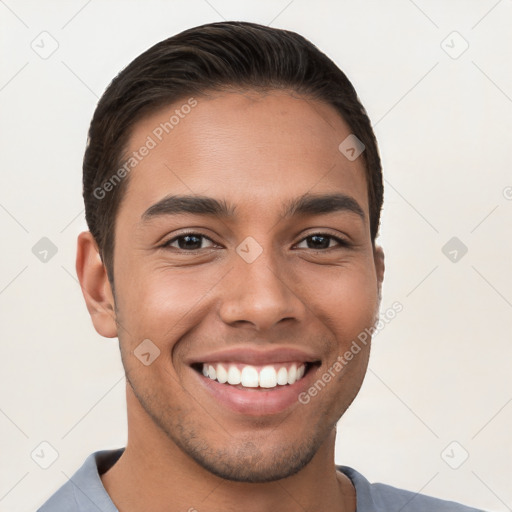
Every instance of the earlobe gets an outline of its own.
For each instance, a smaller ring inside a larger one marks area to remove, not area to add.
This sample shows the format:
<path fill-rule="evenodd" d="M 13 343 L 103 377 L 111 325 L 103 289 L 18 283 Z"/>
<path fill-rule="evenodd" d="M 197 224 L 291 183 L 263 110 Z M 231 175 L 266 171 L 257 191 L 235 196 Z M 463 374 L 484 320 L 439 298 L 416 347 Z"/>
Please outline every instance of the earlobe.
<path fill-rule="evenodd" d="M 98 333 L 105 337 L 112 338 L 117 336 L 117 329 L 115 317 L 114 299 L 107 273 L 100 256 L 97 245 L 92 235 L 89 231 L 85 231 L 79 234 L 77 242 L 76 271 L 88 310 L 95 328 Z"/>

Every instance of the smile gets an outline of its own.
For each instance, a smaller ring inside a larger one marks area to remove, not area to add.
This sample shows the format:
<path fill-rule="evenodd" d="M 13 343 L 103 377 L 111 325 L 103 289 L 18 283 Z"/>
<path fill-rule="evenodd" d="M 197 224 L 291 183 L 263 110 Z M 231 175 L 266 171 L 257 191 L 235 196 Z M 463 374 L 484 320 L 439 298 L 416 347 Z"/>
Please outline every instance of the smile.
<path fill-rule="evenodd" d="M 239 389 L 246 388 L 263 388 L 267 389 L 274 388 L 281 386 L 291 385 L 303 378 L 307 368 L 307 363 L 298 362 L 294 363 L 273 364 L 256 366 L 245 364 L 221 363 L 202 363 L 202 375 L 223 384 L 227 384 L 233 386 L 239 386 Z"/>
<path fill-rule="evenodd" d="M 212 404 L 216 404 L 233 412 L 247 416 L 259 416 L 283 413 L 295 404 L 299 404 L 298 395 L 306 390 L 314 379 L 319 366 L 319 362 L 293 362 L 256 365 L 234 362 L 209 362 L 193 365 L 194 374 L 199 378 L 199 388 L 204 390 L 213 400 Z"/>

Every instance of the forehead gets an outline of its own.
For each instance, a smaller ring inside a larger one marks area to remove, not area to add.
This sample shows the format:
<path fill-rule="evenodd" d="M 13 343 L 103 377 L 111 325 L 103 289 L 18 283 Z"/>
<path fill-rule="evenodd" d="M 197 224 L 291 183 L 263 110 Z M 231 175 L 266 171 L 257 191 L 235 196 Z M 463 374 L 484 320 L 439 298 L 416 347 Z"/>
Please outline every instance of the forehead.
<path fill-rule="evenodd" d="M 250 207 L 265 205 L 268 211 L 279 210 L 283 201 L 308 193 L 340 192 L 355 197 L 364 211 L 368 211 L 366 176 L 362 158 L 351 161 L 337 149 L 351 132 L 350 128 L 332 106 L 284 91 L 274 91 L 264 94 L 252 91 L 214 93 L 210 95 L 184 99 L 161 109 L 140 121 L 134 126 L 126 153 L 127 158 L 138 152 L 135 164 L 129 172 L 129 181 L 119 215 L 126 211 L 140 214 L 149 206 L 170 193 L 207 195 Z"/>

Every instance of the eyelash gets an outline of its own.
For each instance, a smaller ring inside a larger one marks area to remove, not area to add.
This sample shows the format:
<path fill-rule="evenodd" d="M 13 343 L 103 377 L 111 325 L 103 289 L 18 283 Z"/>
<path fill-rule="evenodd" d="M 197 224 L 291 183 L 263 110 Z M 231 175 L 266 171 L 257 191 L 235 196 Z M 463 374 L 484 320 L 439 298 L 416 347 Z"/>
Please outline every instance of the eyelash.
<path fill-rule="evenodd" d="M 317 236 L 333 240 L 338 243 L 338 247 L 346 248 L 350 246 L 350 243 L 343 239 L 339 237 L 332 235 L 328 233 L 316 232 L 318 233 L 310 233 L 305 237 L 301 239 L 298 243 L 299 244 L 310 238 Z M 206 239 L 215 244 L 213 240 L 207 236 L 201 233 L 191 231 L 183 233 L 165 242 L 161 247 L 166 249 L 171 248 L 171 244 L 187 236 L 197 236 L 195 237 Z M 188 250 L 175 247 L 176 250 L 187 253 L 192 253 L 198 251 L 202 249 L 192 249 Z M 329 247 L 324 249 L 317 249 L 316 252 L 325 252 L 331 249 L 333 249 L 336 247 Z M 307 249 L 312 250 L 316 249 Z"/>

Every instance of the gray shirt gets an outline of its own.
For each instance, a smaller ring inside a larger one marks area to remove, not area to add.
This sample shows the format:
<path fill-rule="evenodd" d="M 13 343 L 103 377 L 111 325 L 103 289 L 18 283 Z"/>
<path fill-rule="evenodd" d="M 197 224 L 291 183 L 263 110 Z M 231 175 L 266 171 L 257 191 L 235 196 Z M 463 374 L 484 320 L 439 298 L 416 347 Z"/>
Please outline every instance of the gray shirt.
<path fill-rule="evenodd" d="M 102 484 L 100 476 L 116 463 L 123 452 L 124 448 L 116 450 L 107 450 L 95 452 L 88 457 L 80 469 L 54 494 L 39 508 L 37 512 L 119 512 Z M 337 466 L 338 470 L 344 473 L 352 482 L 356 490 L 357 512 L 483 512 L 450 501 L 446 501 L 399 489 L 386 485 L 378 483 L 371 484 L 367 479 L 355 470 L 346 466 Z"/>

